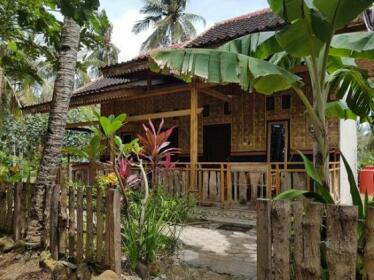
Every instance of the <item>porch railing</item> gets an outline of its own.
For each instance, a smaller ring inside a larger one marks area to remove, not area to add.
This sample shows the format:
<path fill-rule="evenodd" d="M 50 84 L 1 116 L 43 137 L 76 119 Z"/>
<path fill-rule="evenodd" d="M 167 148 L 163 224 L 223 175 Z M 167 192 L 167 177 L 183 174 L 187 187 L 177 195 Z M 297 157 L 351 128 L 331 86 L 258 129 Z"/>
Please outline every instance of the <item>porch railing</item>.
<path fill-rule="evenodd" d="M 197 181 L 196 186 L 192 186 L 190 178 L 191 174 L 191 167 L 190 163 L 176 162 L 173 169 L 161 170 L 157 175 L 157 182 L 165 187 L 168 192 L 174 194 L 191 192 L 196 194 L 197 199 L 201 205 L 224 205 L 229 207 L 237 205 L 255 205 L 256 198 L 270 198 L 288 189 L 312 189 L 312 181 L 308 177 L 305 171 L 303 163 L 299 162 L 285 163 L 251 163 L 245 162 L 241 163 L 231 162 L 199 162 L 196 169 L 196 173 Z M 340 162 L 330 162 L 330 178 L 331 192 L 338 201 L 340 189 Z M 88 183 L 90 168 L 88 164 L 72 164 L 70 170 L 70 177 L 74 180 Z M 99 172 L 110 172 L 110 167 L 105 165 Z"/>

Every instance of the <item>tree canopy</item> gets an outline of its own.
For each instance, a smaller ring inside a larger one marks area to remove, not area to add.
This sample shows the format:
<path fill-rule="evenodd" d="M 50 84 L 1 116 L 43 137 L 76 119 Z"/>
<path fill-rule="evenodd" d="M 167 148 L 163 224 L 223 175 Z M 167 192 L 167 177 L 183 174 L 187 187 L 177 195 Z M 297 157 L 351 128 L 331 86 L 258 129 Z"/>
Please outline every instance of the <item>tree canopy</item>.
<path fill-rule="evenodd" d="M 205 19 L 198 15 L 190 13 L 186 13 L 187 0 L 144 0 L 144 5 L 141 10 L 141 13 L 145 15 L 144 19 L 138 21 L 133 28 L 133 32 L 137 34 L 150 28 L 154 28 L 155 29 L 142 45 L 142 50 L 152 49 L 186 41 L 196 35 L 196 31 L 195 24 L 198 23 L 206 24 Z"/>

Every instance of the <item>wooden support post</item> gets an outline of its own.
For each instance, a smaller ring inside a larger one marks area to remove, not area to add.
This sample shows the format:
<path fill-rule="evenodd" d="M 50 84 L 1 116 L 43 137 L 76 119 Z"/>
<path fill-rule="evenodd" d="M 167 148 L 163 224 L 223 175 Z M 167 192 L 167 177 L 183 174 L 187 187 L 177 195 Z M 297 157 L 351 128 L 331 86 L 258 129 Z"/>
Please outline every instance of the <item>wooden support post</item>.
<path fill-rule="evenodd" d="M 191 166 L 190 187 L 190 191 L 196 192 L 197 188 L 197 174 L 198 150 L 198 114 L 197 110 L 198 106 L 198 92 L 197 88 L 194 83 L 191 88 L 191 94 L 190 98 L 191 100 L 190 104 L 191 108 L 190 125 L 190 158 Z"/>
<path fill-rule="evenodd" d="M 106 254 L 105 263 L 110 269 L 114 271 L 120 276 L 121 274 L 121 222 L 120 208 L 121 210 L 120 201 L 120 194 L 118 189 L 108 189 L 107 196 L 107 205 L 106 238 L 105 247 Z"/>
<path fill-rule="evenodd" d="M 272 204 L 271 200 L 266 199 L 258 199 L 257 202 L 257 249 L 257 280 L 272 280 L 272 260 L 271 227 L 271 216 Z"/>
<path fill-rule="evenodd" d="M 224 206 L 225 198 L 225 186 L 224 165 L 222 162 L 221 165 L 220 170 L 221 168 L 220 175 L 220 199 L 222 206 Z"/>

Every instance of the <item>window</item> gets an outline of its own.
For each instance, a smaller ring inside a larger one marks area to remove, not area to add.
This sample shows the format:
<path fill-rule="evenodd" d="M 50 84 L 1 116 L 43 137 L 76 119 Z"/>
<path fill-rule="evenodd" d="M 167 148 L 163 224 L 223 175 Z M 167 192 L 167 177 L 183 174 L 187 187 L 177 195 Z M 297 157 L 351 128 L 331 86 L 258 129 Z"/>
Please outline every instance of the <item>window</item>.
<path fill-rule="evenodd" d="M 266 97 L 266 110 L 269 111 L 273 111 L 274 109 L 274 98 L 273 96 L 270 96 Z"/>
<path fill-rule="evenodd" d="M 283 162 L 287 160 L 287 124 L 284 122 L 281 122 L 277 123 L 270 123 L 269 125 L 268 138 L 268 161 L 271 162 Z"/>
<path fill-rule="evenodd" d="M 230 115 L 231 113 L 231 109 L 230 104 L 229 102 L 225 102 L 224 105 L 224 115 Z"/>
<path fill-rule="evenodd" d="M 209 117 L 210 113 L 210 108 L 209 104 L 207 104 L 203 106 L 203 117 Z"/>
<path fill-rule="evenodd" d="M 284 95 L 282 95 L 282 109 L 285 110 L 290 109 L 291 105 L 291 96 L 288 94 Z"/>

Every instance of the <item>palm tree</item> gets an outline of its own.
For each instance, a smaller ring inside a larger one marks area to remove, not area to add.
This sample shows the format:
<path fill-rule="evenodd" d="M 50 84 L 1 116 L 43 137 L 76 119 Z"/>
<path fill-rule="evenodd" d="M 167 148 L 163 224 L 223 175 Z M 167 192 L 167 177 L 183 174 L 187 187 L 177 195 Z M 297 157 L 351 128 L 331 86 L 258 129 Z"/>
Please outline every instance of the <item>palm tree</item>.
<path fill-rule="evenodd" d="M 75 68 L 76 64 L 79 45 L 80 33 L 80 26 L 72 18 L 65 16 L 62 31 L 62 36 L 61 48 L 58 59 L 59 60 L 50 112 L 47 132 L 45 138 L 45 142 L 41 161 L 37 177 L 36 186 L 36 190 L 32 198 L 32 202 L 33 206 L 30 212 L 30 222 L 28 228 L 28 240 L 34 243 L 40 244 L 42 233 L 45 229 L 44 220 L 44 189 L 51 189 L 53 183 L 56 177 L 61 155 L 60 150 L 62 146 L 63 139 L 70 100 L 74 85 Z"/>
<path fill-rule="evenodd" d="M 185 12 L 187 0 L 144 0 L 144 5 L 140 12 L 145 15 L 144 19 L 138 21 L 133 28 L 133 32 L 137 34 L 150 28 L 151 27 L 155 29 L 151 35 L 143 43 L 141 47 L 142 50 L 147 50 L 182 42 L 194 37 L 196 33 L 195 23 L 201 23 L 205 25 L 206 23 L 205 19 L 198 15 Z"/>
<path fill-rule="evenodd" d="M 96 78 L 100 74 L 98 70 L 102 67 L 107 66 L 114 64 L 118 62 L 118 58 L 119 50 L 112 42 L 112 38 L 113 26 L 109 20 L 104 9 L 100 12 L 96 13 L 92 16 L 90 20 L 90 24 L 92 29 L 92 36 L 94 36 L 95 46 L 91 46 L 89 50 L 83 50 L 83 67 L 87 67 L 90 78 Z"/>

